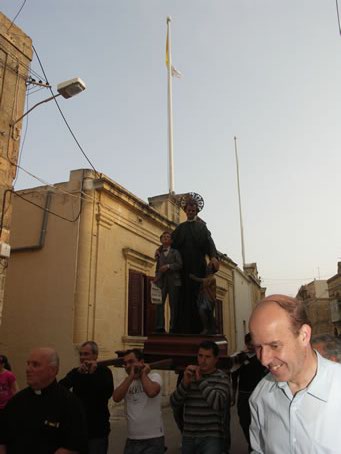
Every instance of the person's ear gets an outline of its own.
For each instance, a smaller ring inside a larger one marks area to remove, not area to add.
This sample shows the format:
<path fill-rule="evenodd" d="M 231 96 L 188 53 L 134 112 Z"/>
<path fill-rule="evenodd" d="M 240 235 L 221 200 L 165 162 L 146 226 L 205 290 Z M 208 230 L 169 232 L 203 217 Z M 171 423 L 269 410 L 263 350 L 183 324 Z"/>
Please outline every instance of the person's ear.
<path fill-rule="evenodd" d="M 300 335 L 303 342 L 304 346 L 306 346 L 310 343 L 311 335 L 311 328 L 309 325 L 305 324 L 303 324 L 300 329 Z"/>

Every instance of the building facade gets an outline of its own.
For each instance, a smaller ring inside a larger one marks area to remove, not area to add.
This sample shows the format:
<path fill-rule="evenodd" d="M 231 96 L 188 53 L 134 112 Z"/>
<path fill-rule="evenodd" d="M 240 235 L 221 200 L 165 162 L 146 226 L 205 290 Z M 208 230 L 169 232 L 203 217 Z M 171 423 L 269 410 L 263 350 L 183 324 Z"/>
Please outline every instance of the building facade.
<path fill-rule="evenodd" d="M 296 297 L 303 300 L 306 308 L 308 317 L 312 324 L 312 330 L 313 334 L 333 333 L 333 326 L 331 321 L 330 304 L 328 289 L 328 285 L 326 280 L 315 280 L 303 286 L 302 285 Z"/>
<path fill-rule="evenodd" d="M 25 104 L 26 84 L 32 57 L 32 41 L 25 33 L 0 12 L 0 132 L 0 210 L 1 215 L 0 228 L 0 325 L 3 306 L 6 271 L 8 260 L 8 246 L 10 242 L 10 231 L 12 212 L 12 188 L 17 169 L 17 162 L 19 150 L 22 121 L 14 122 L 22 116 Z"/>
<path fill-rule="evenodd" d="M 338 262 L 337 267 L 337 274 L 336 274 L 327 280 L 328 289 L 330 301 L 331 319 L 332 324 L 333 322 L 334 330 L 334 334 L 340 336 L 341 334 L 341 262 Z"/>
<path fill-rule="evenodd" d="M 15 193 L 13 216 L 12 254 L 8 269 L 3 322 L 0 331 L 1 350 L 8 354 L 16 370 L 21 386 L 24 381 L 22 366 L 25 362 L 28 351 L 36 345 L 49 345 L 57 349 L 61 357 L 61 375 L 78 363 L 78 346 L 87 339 L 94 339 L 99 345 L 102 359 L 115 358 L 115 351 L 135 347 L 142 347 L 146 337 L 153 331 L 155 324 L 155 307 L 150 300 L 150 283 L 155 271 L 155 251 L 159 244 L 159 236 L 165 230 L 173 230 L 185 216 L 171 196 L 159 196 L 146 203 L 104 175 L 98 175 L 89 170 L 78 170 L 70 172 L 70 181 L 49 187 L 39 187 Z M 231 352 L 236 350 L 235 324 L 235 305 L 233 289 L 233 269 L 236 265 L 224 255 L 217 277 L 217 315 L 221 329 L 228 339 Z M 122 371 L 114 369 L 116 383 Z"/>
<path fill-rule="evenodd" d="M 265 295 L 265 288 L 261 286 L 261 282 L 259 277 L 256 263 L 252 263 L 250 264 L 245 264 L 244 271 L 237 267 L 235 267 L 233 271 L 234 277 L 234 286 L 236 330 L 236 351 L 240 351 L 244 349 L 244 337 L 249 331 L 248 326 L 249 318 L 254 307 Z"/>

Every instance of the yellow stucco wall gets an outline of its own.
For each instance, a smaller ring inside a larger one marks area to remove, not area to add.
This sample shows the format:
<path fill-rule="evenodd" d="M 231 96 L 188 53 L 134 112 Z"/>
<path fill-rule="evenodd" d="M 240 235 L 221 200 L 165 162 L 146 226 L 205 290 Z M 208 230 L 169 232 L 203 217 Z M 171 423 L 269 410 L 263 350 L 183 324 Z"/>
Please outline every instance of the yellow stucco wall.
<path fill-rule="evenodd" d="M 140 271 L 149 276 L 153 276 L 155 267 L 154 254 L 162 231 L 175 228 L 175 224 L 122 187 L 104 176 L 97 178 L 92 171 L 80 170 L 71 172 L 70 182 L 58 184 L 51 197 L 47 223 L 45 243 L 41 249 L 14 252 L 10 262 L 8 282 L 5 295 L 6 303 L 3 325 L 0 329 L 0 344 L 11 359 L 21 385 L 25 384 L 23 368 L 28 351 L 36 345 L 49 345 L 55 347 L 61 356 L 61 375 L 77 364 L 77 346 L 86 340 L 93 339 L 99 344 L 101 359 L 115 357 L 114 351 L 143 345 L 143 338 L 128 336 L 128 281 L 129 269 Z M 13 248 L 37 244 L 45 212 L 16 196 L 14 200 L 13 239 Z M 218 298 L 223 301 L 224 332 L 229 341 L 230 351 L 234 351 L 236 344 L 232 266 L 227 259 L 222 261 L 220 270 L 217 274 Z M 20 191 L 20 195 L 44 208 L 48 189 L 44 187 L 26 191 Z M 119 379 L 120 371 L 114 370 L 115 382 Z M 52 212 L 69 220 L 53 216 Z"/>

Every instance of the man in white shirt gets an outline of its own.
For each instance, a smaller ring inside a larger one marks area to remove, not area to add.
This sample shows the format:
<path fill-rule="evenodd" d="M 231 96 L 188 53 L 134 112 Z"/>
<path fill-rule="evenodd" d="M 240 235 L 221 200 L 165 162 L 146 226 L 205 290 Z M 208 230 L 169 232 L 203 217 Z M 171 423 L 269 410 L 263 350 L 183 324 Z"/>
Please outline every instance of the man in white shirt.
<path fill-rule="evenodd" d="M 162 380 L 159 374 L 154 372 L 150 372 L 150 366 L 144 362 L 142 350 L 137 349 L 127 350 L 123 358 L 125 369 L 128 375 L 115 390 L 113 394 L 113 400 L 118 403 L 124 398 L 128 429 L 128 436 L 125 447 L 124 454 L 164 454 L 164 432 L 161 411 L 161 398 Z"/>
<path fill-rule="evenodd" d="M 338 427 L 341 416 L 341 365 L 325 359 L 312 349 L 310 342 L 311 336 L 311 327 L 302 302 L 283 295 L 272 295 L 259 302 L 250 318 L 250 331 L 258 359 L 270 372 L 257 386 L 250 399 L 250 404 L 252 419 L 250 429 L 251 446 L 255 454 L 340 454 L 341 432 Z"/>

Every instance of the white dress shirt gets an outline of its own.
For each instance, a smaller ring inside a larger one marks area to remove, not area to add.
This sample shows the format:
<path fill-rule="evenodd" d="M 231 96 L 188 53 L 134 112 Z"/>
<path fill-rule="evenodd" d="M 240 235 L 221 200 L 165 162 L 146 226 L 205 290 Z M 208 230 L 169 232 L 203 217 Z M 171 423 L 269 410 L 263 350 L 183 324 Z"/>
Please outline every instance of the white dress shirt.
<path fill-rule="evenodd" d="M 322 357 L 317 353 L 318 362 L 316 375 L 307 388 L 303 389 L 293 396 L 287 382 L 276 382 L 270 373 L 259 383 L 250 398 L 251 418 L 250 435 L 253 454 L 341 454 L 341 365 L 330 361 Z"/>

